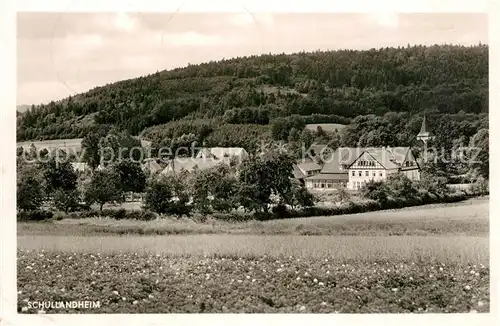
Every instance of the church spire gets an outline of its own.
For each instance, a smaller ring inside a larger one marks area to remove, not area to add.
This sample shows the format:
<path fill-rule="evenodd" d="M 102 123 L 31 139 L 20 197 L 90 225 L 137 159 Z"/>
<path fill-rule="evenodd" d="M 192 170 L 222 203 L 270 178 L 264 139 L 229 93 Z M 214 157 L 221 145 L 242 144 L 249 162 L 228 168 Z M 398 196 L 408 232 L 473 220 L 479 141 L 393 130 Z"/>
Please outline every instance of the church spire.
<path fill-rule="evenodd" d="M 421 128 L 419 134 L 417 135 L 417 139 L 424 141 L 424 142 L 431 139 L 432 137 L 431 132 L 430 134 L 430 129 L 427 123 L 426 116 L 424 115 Z"/>

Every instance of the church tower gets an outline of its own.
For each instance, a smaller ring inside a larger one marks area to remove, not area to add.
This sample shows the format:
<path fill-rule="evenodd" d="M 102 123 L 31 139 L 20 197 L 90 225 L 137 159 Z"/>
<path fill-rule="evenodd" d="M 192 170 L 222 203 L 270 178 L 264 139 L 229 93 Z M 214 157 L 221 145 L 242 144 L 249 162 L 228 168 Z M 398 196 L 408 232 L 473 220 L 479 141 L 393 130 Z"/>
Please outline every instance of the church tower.
<path fill-rule="evenodd" d="M 426 120 L 426 116 L 424 114 L 424 116 L 421 128 L 419 134 L 417 135 L 417 139 L 423 141 L 425 145 L 426 145 L 428 141 L 433 139 L 434 137 L 431 135 L 429 127 Z"/>
<path fill-rule="evenodd" d="M 433 140 L 434 136 L 431 134 L 430 129 L 428 125 L 426 120 L 426 116 L 424 114 L 424 116 L 421 128 L 419 133 L 417 136 L 417 140 L 419 140 L 423 141 L 424 145 L 424 161 L 427 161 L 427 145 L 428 141 Z"/>

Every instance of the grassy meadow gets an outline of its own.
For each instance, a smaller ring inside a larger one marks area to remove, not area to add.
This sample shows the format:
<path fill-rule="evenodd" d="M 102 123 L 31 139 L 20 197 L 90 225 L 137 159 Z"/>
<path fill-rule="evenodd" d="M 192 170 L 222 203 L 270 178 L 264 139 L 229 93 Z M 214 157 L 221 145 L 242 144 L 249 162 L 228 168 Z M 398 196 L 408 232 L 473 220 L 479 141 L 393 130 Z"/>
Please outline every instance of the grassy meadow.
<path fill-rule="evenodd" d="M 128 220 L 117 220 L 106 218 L 65 219 L 58 221 L 39 223 L 24 222 L 18 223 L 18 236 L 24 236 L 43 235 L 47 236 L 128 235 L 134 234 L 143 235 L 209 234 L 266 235 L 329 235 L 372 236 L 389 236 L 464 235 L 483 236 L 488 235 L 489 223 L 489 200 L 485 197 L 452 204 L 437 204 L 391 210 L 335 216 L 325 216 L 279 220 L 238 222 L 239 223 L 211 220 L 201 223 L 188 219 L 161 219 L 150 221 Z"/>
<path fill-rule="evenodd" d="M 336 130 L 339 131 L 345 127 L 347 125 L 335 123 L 320 123 L 318 124 L 308 124 L 307 123 L 306 128 L 312 131 L 316 131 L 318 126 L 320 126 L 324 131 L 328 132 L 332 132 Z"/>

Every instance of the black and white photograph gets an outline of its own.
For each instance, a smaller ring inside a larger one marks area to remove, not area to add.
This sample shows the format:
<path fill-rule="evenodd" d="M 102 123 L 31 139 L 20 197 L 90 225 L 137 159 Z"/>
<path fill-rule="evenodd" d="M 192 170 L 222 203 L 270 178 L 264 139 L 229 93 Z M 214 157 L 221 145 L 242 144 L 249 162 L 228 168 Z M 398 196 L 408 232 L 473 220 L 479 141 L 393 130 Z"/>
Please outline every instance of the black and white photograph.
<path fill-rule="evenodd" d="M 488 12 L 341 12 L 253 11 L 242 6 L 239 11 L 182 11 L 182 6 L 169 12 L 125 11 L 21 11 L 16 13 L 16 163 L 15 167 L 16 259 L 16 310 L 19 315 L 42 314 L 419 314 L 490 313 L 490 224 L 489 65 Z"/>

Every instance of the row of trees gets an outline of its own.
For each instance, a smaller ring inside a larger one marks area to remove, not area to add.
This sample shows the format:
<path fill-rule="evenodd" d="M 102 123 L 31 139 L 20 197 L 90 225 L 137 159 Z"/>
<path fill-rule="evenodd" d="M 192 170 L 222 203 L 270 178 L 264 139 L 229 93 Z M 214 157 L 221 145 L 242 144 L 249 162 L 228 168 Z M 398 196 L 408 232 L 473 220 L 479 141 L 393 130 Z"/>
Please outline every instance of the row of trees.
<path fill-rule="evenodd" d="M 152 156 L 158 155 L 154 149 L 165 147 L 170 148 L 173 154 L 179 147 L 189 148 L 194 144 L 199 147 L 243 147 L 250 153 L 256 153 L 265 146 L 272 147 L 285 142 L 291 155 L 295 157 L 302 157 L 303 150 L 315 143 L 328 145 L 332 150 L 341 147 L 388 147 L 411 146 L 418 153 L 422 151 L 422 143 L 417 138 L 423 119 L 423 115 L 411 115 L 407 113 L 390 112 L 382 116 L 370 115 L 359 116 L 351 120 L 349 124 L 335 130 L 325 130 L 319 126 L 315 131 L 304 127 L 309 123 L 323 121 L 342 121 L 336 116 L 306 116 L 292 115 L 288 117 L 277 118 L 269 125 L 245 124 L 220 124 L 215 120 L 181 120 L 146 130 L 142 136 L 152 140 Z M 432 167 L 436 173 L 446 176 L 472 173 L 489 179 L 489 122 L 487 114 L 474 114 L 462 112 L 453 115 L 433 114 L 427 115 L 427 120 L 435 139 L 428 145 L 438 151 L 432 155 L 440 156 Z M 86 150 L 84 160 L 94 167 L 99 158 L 100 148 L 107 147 L 115 148 L 124 147 L 140 146 L 140 141 L 126 133 L 113 131 L 107 134 L 105 129 L 97 132 L 90 133 L 84 138 L 83 146 Z M 461 148 L 470 151 L 474 150 L 479 154 L 468 162 L 455 155 Z"/>
<path fill-rule="evenodd" d="M 70 160 L 59 160 L 55 157 L 51 157 L 48 161 L 33 163 L 26 163 L 22 158 L 18 157 L 17 190 L 17 203 L 18 209 L 26 211 L 39 209 L 45 204 L 66 212 L 82 209 L 95 203 L 99 204 L 101 211 L 104 204 L 110 202 L 120 202 L 124 201 L 126 193 L 140 193 L 144 191 L 146 184 L 146 176 L 140 165 L 129 160 L 123 160 L 110 165 L 103 170 L 94 171 L 90 179 L 76 172 Z"/>
<path fill-rule="evenodd" d="M 194 210 L 204 214 L 212 212 L 229 212 L 242 206 L 248 212 L 267 212 L 273 203 L 278 205 L 301 206 L 310 206 L 314 204 L 313 197 L 300 183 L 292 179 L 293 158 L 287 154 L 271 153 L 264 156 L 253 157 L 245 161 L 238 167 L 221 164 L 206 170 L 184 171 L 178 174 L 155 175 L 147 178 L 140 165 L 129 160 L 122 160 L 92 172 L 91 176 L 83 177 L 75 172 L 70 162 L 58 162 L 54 157 L 49 162 L 28 164 L 18 161 L 18 183 L 17 196 L 19 209 L 26 211 L 39 209 L 44 205 L 52 205 L 61 211 L 68 212 L 84 209 L 95 203 L 99 205 L 101 212 L 105 203 L 119 203 L 124 201 L 126 193 L 144 193 L 144 205 L 146 209 L 161 214 L 188 215 Z"/>
<path fill-rule="evenodd" d="M 267 213 L 273 205 L 287 205 L 293 207 L 304 207 L 314 205 L 314 197 L 297 181 L 293 179 L 292 171 L 294 159 L 287 154 L 275 153 L 268 153 L 267 155 L 255 156 L 243 161 L 240 166 L 230 166 L 222 164 L 205 170 L 196 170 L 190 173 L 168 174 L 151 178 L 145 193 L 145 208 L 161 214 L 165 213 L 179 215 L 188 214 L 194 210 L 203 214 L 218 212 L 230 212 L 241 207 L 247 212 L 262 213 Z"/>

